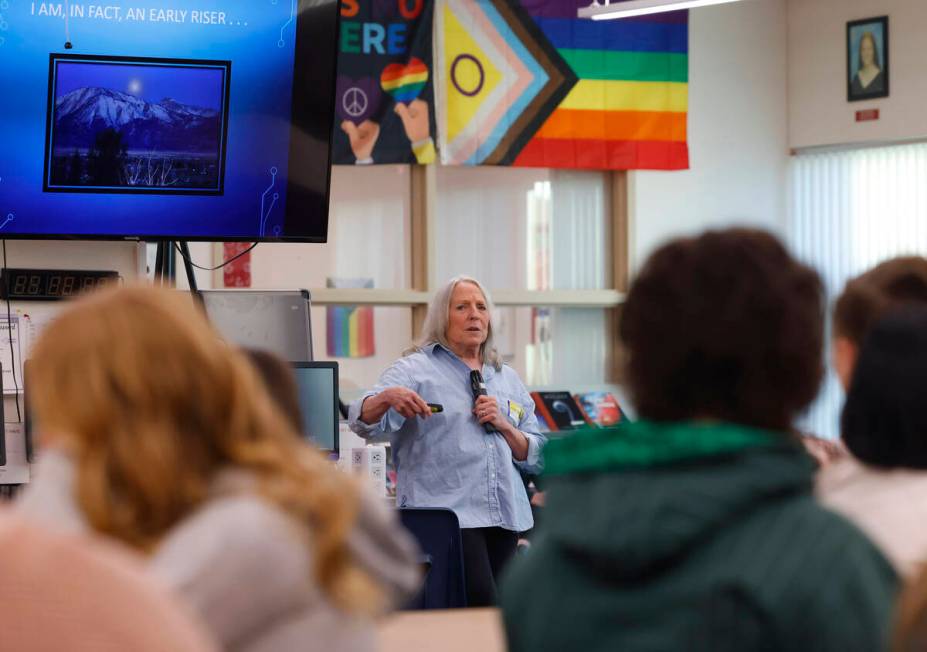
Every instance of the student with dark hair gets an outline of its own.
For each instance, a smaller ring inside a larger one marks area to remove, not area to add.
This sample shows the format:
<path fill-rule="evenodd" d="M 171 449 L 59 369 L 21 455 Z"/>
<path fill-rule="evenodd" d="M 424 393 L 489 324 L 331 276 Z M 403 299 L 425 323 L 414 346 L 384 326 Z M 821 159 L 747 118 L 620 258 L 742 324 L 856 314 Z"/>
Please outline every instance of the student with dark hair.
<path fill-rule="evenodd" d="M 919 502 L 907 499 L 907 493 L 920 473 L 909 470 L 919 465 L 910 443 L 900 447 L 901 431 L 887 435 L 886 414 L 879 415 L 879 426 L 869 419 L 876 408 L 893 409 L 898 418 L 901 398 L 908 393 L 917 404 L 921 387 L 900 387 L 901 370 L 872 366 L 878 359 L 887 360 L 887 349 L 877 340 L 864 372 L 858 364 L 864 343 L 882 320 L 906 308 L 927 307 L 927 258 L 910 256 L 891 259 L 850 280 L 836 302 L 834 310 L 832 356 L 837 375 L 848 395 L 842 425 L 842 438 L 852 454 L 825 468 L 817 478 L 817 493 L 822 502 L 852 519 L 881 546 L 899 572 L 909 576 L 921 560 L 927 560 L 927 539 L 921 540 L 910 526 L 919 519 L 915 511 Z M 918 363 L 917 338 L 912 336 L 894 344 L 912 349 L 906 351 L 894 349 L 911 374 Z M 882 384 L 892 402 L 879 405 L 873 400 L 874 382 Z M 917 415 L 906 415 L 906 428 L 912 425 Z M 892 322 L 884 328 L 904 328 L 900 324 Z M 916 320 L 916 314 L 899 318 Z M 869 416 L 862 418 L 860 410 L 866 410 Z M 868 433 L 868 422 L 875 429 Z"/>
<path fill-rule="evenodd" d="M 842 414 L 841 429 L 845 444 L 858 460 L 875 467 L 886 468 L 903 467 L 927 470 L 927 412 L 924 408 L 924 391 L 927 386 L 927 306 L 910 306 L 901 308 L 883 318 L 867 337 L 858 359 Z"/>
<path fill-rule="evenodd" d="M 861 275 L 850 280 L 836 302 L 834 311 L 831 353 L 834 368 L 844 389 L 848 388 L 860 347 L 865 336 L 882 315 L 900 305 L 911 303 L 927 304 L 927 258 L 910 256 L 887 260 Z M 805 435 L 803 442 L 808 450 L 818 461 L 822 468 L 843 459 L 848 456 L 842 442 L 822 439 Z M 845 468 L 853 465 L 847 461 Z M 840 477 L 844 472 L 834 472 Z"/>
<path fill-rule="evenodd" d="M 345 544 L 366 572 L 395 596 L 401 596 L 418 586 L 418 574 L 402 564 L 402 560 L 415 554 L 408 537 L 383 536 L 383 532 L 395 528 L 392 516 L 380 499 L 370 492 L 364 491 L 361 496 L 357 521 Z M 245 349 L 244 353 L 258 372 L 273 402 L 292 427 L 292 432 L 298 434 L 303 432 L 303 416 L 299 401 L 299 389 L 291 366 L 281 357 L 268 351 L 259 349 Z"/>
<path fill-rule="evenodd" d="M 873 651 L 884 646 L 897 579 L 890 565 L 856 527 L 816 504 L 811 494 L 814 465 L 791 430 L 792 421 L 814 398 L 822 375 L 823 293 L 818 274 L 794 260 L 774 237 L 761 231 L 733 229 L 670 242 L 651 256 L 635 280 L 623 310 L 620 335 L 628 351 L 626 378 L 640 420 L 551 442 L 546 452 L 547 514 L 531 548 L 504 579 L 502 601 L 510 648 L 513 652 L 556 650 L 760 650 Z"/>
<path fill-rule="evenodd" d="M 842 437 L 853 458 L 830 467 L 820 478 L 819 492 L 824 503 L 854 521 L 878 544 L 900 573 L 912 577 L 927 561 L 927 503 L 922 497 L 927 495 L 927 413 L 924 409 L 924 392 L 927 385 L 927 306 L 913 305 L 899 308 L 884 317 L 867 336 L 857 358 L 841 420 Z"/>
<path fill-rule="evenodd" d="M 291 367 L 280 357 L 268 351 L 259 349 L 245 349 L 244 353 L 257 371 L 276 406 L 292 427 L 294 432 L 299 433 L 304 432 L 303 417 L 299 402 L 298 387 Z"/>
<path fill-rule="evenodd" d="M 835 370 L 844 389 L 848 388 L 860 346 L 872 327 L 887 313 L 899 306 L 911 303 L 927 305 L 927 258 L 911 256 L 894 258 L 883 262 L 863 274 L 848 281 L 843 291 L 835 303 L 833 318 L 833 338 L 832 353 Z"/>

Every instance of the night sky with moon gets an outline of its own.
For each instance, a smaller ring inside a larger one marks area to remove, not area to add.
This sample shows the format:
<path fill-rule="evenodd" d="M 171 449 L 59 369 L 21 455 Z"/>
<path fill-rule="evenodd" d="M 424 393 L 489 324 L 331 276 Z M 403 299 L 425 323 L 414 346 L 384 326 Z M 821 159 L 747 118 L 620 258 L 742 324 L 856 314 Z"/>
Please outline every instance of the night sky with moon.
<path fill-rule="evenodd" d="M 223 71 L 218 69 L 134 64 L 121 64 L 70 62 L 59 62 L 57 69 L 56 97 L 62 97 L 77 89 L 89 87 L 100 87 L 133 95 L 151 103 L 156 103 L 166 98 L 170 98 L 180 103 L 220 111 L 223 97 Z"/>

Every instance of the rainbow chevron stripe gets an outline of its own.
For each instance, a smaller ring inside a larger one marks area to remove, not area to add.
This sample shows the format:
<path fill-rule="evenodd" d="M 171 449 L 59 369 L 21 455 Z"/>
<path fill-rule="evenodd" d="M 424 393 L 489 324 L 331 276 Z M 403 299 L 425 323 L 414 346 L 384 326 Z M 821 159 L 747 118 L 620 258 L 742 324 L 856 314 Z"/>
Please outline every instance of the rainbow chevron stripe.
<path fill-rule="evenodd" d="M 521 0 L 537 25 L 580 80 L 515 159 L 516 166 L 609 169 L 687 169 L 689 165 L 687 138 L 688 81 L 688 12 L 684 11 L 611 21 L 595 21 L 577 18 L 577 7 L 588 4 L 585 0 Z"/>
<path fill-rule="evenodd" d="M 373 311 L 373 307 L 329 306 L 327 310 L 327 357 L 340 357 L 355 358 L 371 356 L 375 354 Z"/>
<path fill-rule="evenodd" d="M 577 10 L 590 0 L 435 0 L 435 57 L 438 134 L 442 163 L 454 165 L 509 165 L 535 167 L 601 169 L 688 169 L 687 122 L 688 96 L 688 13 L 684 11 L 630 19 L 598 21 L 577 18 Z"/>
<path fill-rule="evenodd" d="M 429 74 L 427 66 L 420 60 L 413 57 L 407 65 L 391 64 L 384 69 L 381 74 L 381 87 L 397 101 L 407 103 L 417 98 L 427 83 Z"/>
<path fill-rule="evenodd" d="M 577 81 L 569 68 L 535 25 L 530 15 L 516 2 L 509 0 L 438 0 L 435 11 L 436 54 L 435 58 L 438 130 L 442 163 L 453 165 L 511 165 L 515 157 Z"/>

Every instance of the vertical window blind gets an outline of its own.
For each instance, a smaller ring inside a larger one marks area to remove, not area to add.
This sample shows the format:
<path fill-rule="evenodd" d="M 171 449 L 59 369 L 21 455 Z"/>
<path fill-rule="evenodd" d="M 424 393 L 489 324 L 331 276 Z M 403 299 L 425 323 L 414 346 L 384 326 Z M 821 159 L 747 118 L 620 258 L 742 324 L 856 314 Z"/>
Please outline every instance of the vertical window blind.
<path fill-rule="evenodd" d="M 802 153 L 791 157 L 789 174 L 789 207 L 787 238 L 792 250 L 798 257 L 818 270 L 824 280 L 829 309 L 848 279 L 861 273 L 883 260 L 900 255 L 927 255 L 927 143 L 818 153 Z M 816 435 L 834 438 L 839 437 L 839 416 L 843 401 L 843 393 L 830 365 L 830 324 L 828 315 L 827 375 L 818 399 L 798 425 L 802 429 Z"/>

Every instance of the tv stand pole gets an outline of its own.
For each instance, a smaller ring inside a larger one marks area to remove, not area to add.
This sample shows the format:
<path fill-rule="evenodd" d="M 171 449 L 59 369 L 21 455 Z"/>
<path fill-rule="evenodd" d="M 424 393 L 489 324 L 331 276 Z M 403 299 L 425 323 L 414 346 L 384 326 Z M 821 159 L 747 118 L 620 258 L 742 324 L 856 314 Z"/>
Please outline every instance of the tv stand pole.
<path fill-rule="evenodd" d="M 176 260 L 174 246 L 174 241 L 158 241 L 154 273 L 156 285 L 173 284 L 176 278 Z M 177 241 L 177 246 L 180 250 L 184 263 L 184 267 L 191 293 L 196 301 L 202 303 L 202 297 L 199 292 L 193 266 L 191 261 L 189 247 L 187 241 Z"/>
<path fill-rule="evenodd" d="M 154 279 L 156 284 L 160 285 L 173 284 L 176 275 L 175 266 L 175 257 L 172 241 L 157 241 L 156 256 L 154 271 Z"/>
<path fill-rule="evenodd" d="M 178 246 L 182 255 L 185 270 L 190 290 L 196 299 L 201 300 L 198 288 L 194 270 L 187 241 L 178 241 Z"/>

